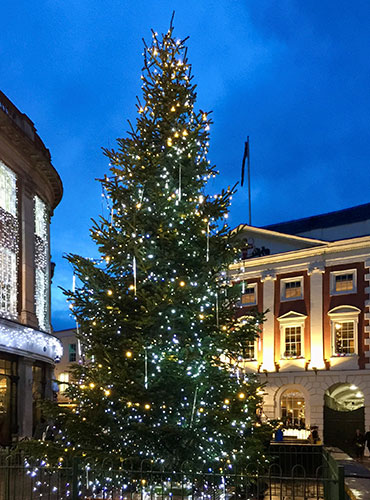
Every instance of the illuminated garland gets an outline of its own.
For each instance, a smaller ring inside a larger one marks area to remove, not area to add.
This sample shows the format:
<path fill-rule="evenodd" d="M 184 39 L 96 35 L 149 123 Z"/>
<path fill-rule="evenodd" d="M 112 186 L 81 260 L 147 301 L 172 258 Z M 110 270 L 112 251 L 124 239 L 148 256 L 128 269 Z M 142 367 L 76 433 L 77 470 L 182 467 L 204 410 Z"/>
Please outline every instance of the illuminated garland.
<path fill-rule="evenodd" d="M 16 352 L 23 351 L 26 355 L 30 354 L 48 358 L 54 361 L 60 360 L 63 353 L 62 343 L 55 337 L 47 333 L 44 333 L 29 327 L 26 327 L 16 323 L 10 322 L 4 319 L 0 319 L 0 344 L 3 351 Z"/>

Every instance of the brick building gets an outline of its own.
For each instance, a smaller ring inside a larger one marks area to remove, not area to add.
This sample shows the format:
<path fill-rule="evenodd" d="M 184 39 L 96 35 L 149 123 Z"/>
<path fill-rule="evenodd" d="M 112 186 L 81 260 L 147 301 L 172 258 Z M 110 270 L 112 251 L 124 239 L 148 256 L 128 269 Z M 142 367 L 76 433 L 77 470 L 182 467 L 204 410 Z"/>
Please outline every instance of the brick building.
<path fill-rule="evenodd" d="M 370 312 L 370 204 L 345 210 L 261 228 L 242 226 L 239 236 L 246 241 L 242 260 L 230 268 L 231 278 L 235 286 L 240 286 L 241 297 L 238 312 L 239 317 L 247 316 L 256 308 L 260 311 L 267 311 L 260 337 L 249 349 L 244 365 L 245 371 L 258 371 L 265 386 L 264 411 L 267 417 L 282 419 L 293 434 L 299 435 L 298 429 L 317 425 L 327 444 L 333 444 L 349 449 L 356 428 L 370 427 Z"/>

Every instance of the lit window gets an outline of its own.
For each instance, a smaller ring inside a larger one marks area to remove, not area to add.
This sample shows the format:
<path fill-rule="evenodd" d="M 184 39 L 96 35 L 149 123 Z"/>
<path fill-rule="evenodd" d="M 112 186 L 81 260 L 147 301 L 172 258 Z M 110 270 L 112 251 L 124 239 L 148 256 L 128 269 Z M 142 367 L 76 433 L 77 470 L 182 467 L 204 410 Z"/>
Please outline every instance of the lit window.
<path fill-rule="evenodd" d="M 347 270 L 343 271 L 332 272 L 330 277 L 331 281 L 331 295 L 352 293 L 356 292 L 356 281 L 357 275 L 356 270 Z"/>
<path fill-rule="evenodd" d="M 281 280 L 281 296 L 282 300 L 290 300 L 299 299 L 303 298 L 303 279 L 301 276 L 300 278 L 286 279 Z"/>
<path fill-rule="evenodd" d="M 281 399 L 281 418 L 284 423 L 284 427 L 294 427 L 298 426 L 304 429 L 305 425 L 305 401 L 304 396 L 301 392 L 292 389 L 288 389 L 282 394 Z"/>
<path fill-rule="evenodd" d="M 290 311 L 277 318 L 280 325 L 280 335 L 281 359 L 304 358 L 304 334 L 305 322 L 308 316 L 294 311 Z"/>
<path fill-rule="evenodd" d="M 334 354 L 340 355 L 353 354 L 355 353 L 355 321 L 344 321 L 342 322 L 334 322 Z"/>
<path fill-rule="evenodd" d="M 60 392 L 63 393 L 67 388 L 69 381 L 69 374 L 68 372 L 64 372 L 59 374 L 59 382 L 61 382 L 60 387 Z"/>
<path fill-rule="evenodd" d="M 301 326 L 290 326 L 285 328 L 285 350 L 284 357 L 289 358 L 296 357 L 300 357 L 302 353 L 302 343 L 301 330 Z"/>
<path fill-rule="evenodd" d="M 69 344 L 69 362 L 76 362 L 77 356 L 76 348 L 76 344 L 74 342 L 73 344 Z"/>
<path fill-rule="evenodd" d="M 247 360 L 251 360 L 255 359 L 255 341 L 248 341 L 246 344 L 246 345 L 243 350 L 243 358 Z"/>
<path fill-rule="evenodd" d="M 256 305 L 257 303 L 256 290 L 256 284 L 250 284 L 242 282 L 242 288 L 241 303 L 243 306 L 248 305 Z"/>
<path fill-rule="evenodd" d="M 358 351 L 358 342 L 357 338 L 358 334 L 358 316 L 361 311 L 357 307 L 346 305 L 338 306 L 331 310 L 328 314 L 331 320 L 332 350 L 332 356 L 348 356 L 356 354 Z"/>

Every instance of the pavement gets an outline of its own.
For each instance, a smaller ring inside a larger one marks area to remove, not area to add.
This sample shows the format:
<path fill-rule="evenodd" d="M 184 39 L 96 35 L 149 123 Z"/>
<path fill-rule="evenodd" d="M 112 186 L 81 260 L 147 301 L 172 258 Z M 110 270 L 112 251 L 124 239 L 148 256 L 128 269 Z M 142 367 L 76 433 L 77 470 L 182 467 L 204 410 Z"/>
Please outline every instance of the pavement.
<path fill-rule="evenodd" d="M 352 458 L 347 454 L 336 448 L 328 448 L 332 456 L 337 462 L 340 465 L 344 466 L 345 483 L 346 493 L 351 500 L 370 500 L 370 457 L 364 457 L 362 461 L 358 461 Z"/>

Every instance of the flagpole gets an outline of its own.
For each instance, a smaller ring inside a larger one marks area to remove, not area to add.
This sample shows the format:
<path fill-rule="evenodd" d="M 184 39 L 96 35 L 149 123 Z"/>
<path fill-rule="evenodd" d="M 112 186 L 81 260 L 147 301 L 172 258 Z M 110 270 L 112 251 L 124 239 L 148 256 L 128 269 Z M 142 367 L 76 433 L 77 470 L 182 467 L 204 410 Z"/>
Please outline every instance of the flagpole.
<path fill-rule="evenodd" d="M 248 192 L 249 210 L 249 224 L 251 227 L 251 190 L 250 171 L 250 149 L 249 136 L 247 136 L 248 148 L 248 154 L 247 158 L 248 162 Z"/>

